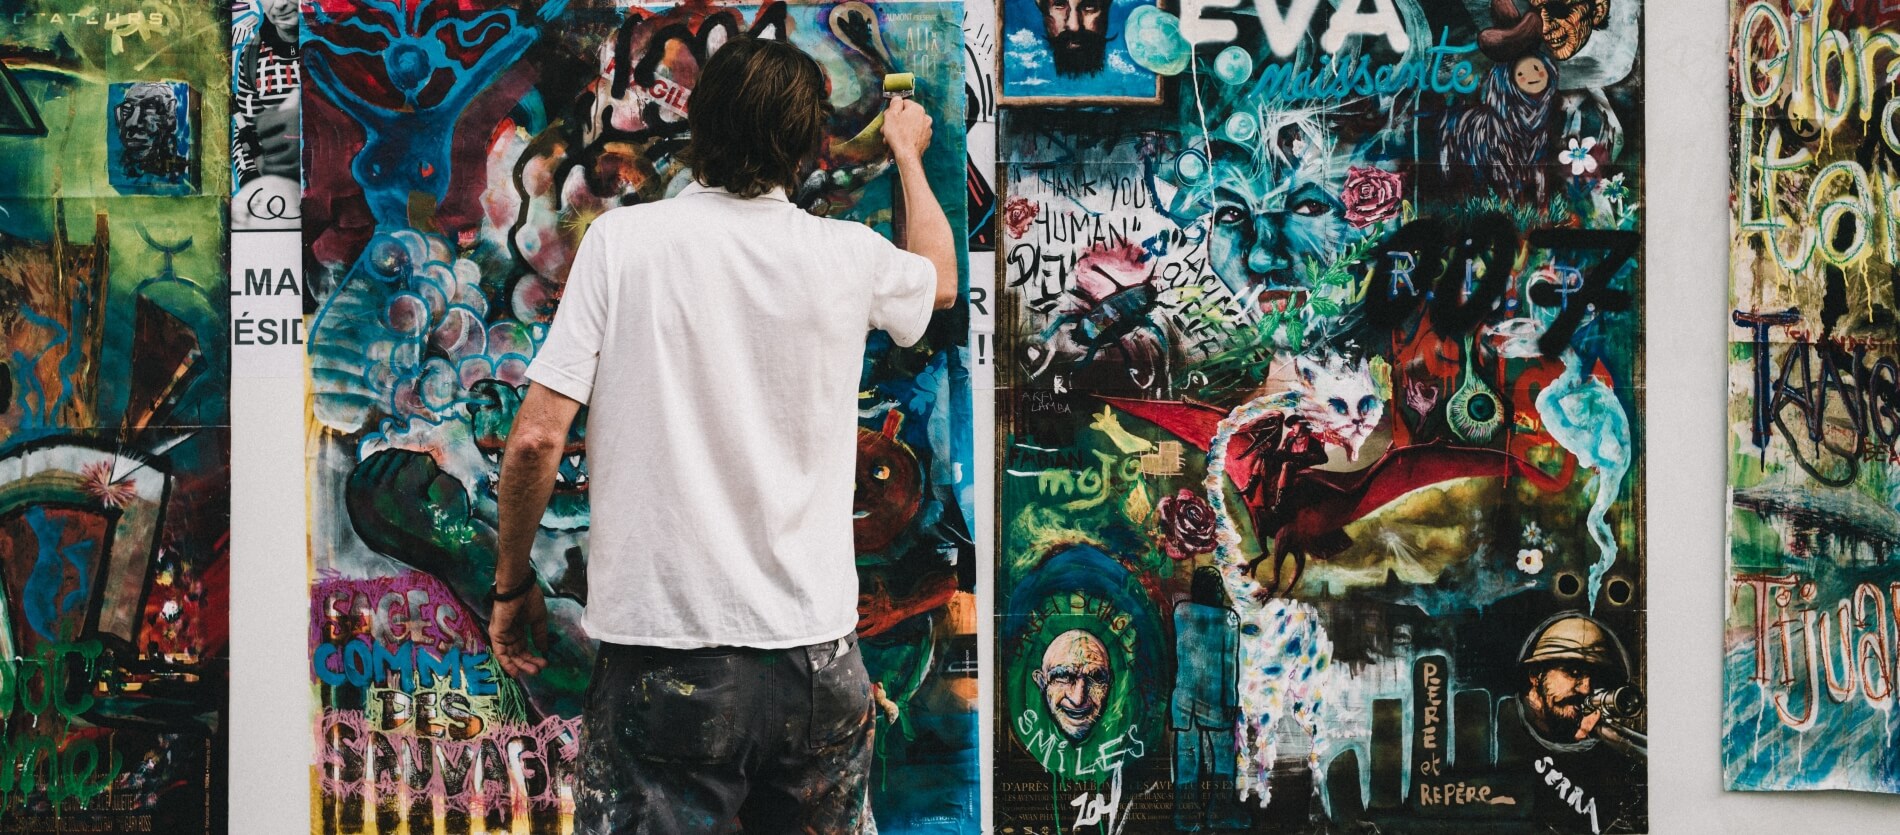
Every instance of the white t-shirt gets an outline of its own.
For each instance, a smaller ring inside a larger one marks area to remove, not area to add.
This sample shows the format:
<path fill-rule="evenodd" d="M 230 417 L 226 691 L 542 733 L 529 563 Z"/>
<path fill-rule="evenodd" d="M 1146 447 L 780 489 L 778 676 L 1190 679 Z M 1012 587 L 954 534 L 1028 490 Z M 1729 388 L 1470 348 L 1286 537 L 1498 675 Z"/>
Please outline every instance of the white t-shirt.
<path fill-rule="evenodd" d="M 678 648 L 727 645 L 778 648 L 835 640 L 855 629 L 858 593 L 852 527 L 858 390 L 868 329 L 883 329 L 901 346 L 920 339 L 934 310 L 935 269 L 926 258 L 901 250 L 865 225 L 811 216 L 786 200 L 782 192 L 747 200 L 718 188 L 693 185 L 671 200 L 611 210 L 593 221 L 579 248 L 552 328 L 526 376 L 589 407 L 586 444 L 591 512 L 585 628 L 600 641 Z"/>

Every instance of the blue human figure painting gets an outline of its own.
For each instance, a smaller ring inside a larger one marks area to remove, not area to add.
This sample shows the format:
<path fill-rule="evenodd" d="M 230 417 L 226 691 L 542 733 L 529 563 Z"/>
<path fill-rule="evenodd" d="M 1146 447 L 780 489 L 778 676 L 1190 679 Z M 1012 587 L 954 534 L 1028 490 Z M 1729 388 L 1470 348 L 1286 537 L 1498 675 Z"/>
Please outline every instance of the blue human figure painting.
<path fill-rule="evenodd" d="M 468 19 L 442 17 L 424 28 L 433 0 L 423 0 L 410 9 L 398 3 L 365 0 L 362 10 L 346 17 L 317 12 L 315 26 L 305 29 L 306 71 L 318 90 L 364 128 L 364 145 L 351 161 L 351 173 L 362 188 L 378 229 L 411 228 L 412 196 L 424 196 L 431 210 L 446 196 L 450 184 L 452 130 L 465 107 L 507 67 L 515 63 L 538 38 L 537 26 L 521 25 L 514 9 L 492 10 Z M 402 107 L 384 107 L 346 83 L 333 65 L 338 55 L 380 56 L 383 74 L 403 101 Z M 543 4 L 535 14 L 540 21 L 553 20 L 566 6 L 565 0 Z M 450 42 L 465 51 L 482 53 L 471 67 L 449 51 Z M 438 95 L 424 95 L 441 86 L 438 76 L 448 76 L 448 90 Z M 362 11 L 380 11 L 384 20 Z"/>
<path fill-rule="evenodd" d="M 1239 617 L 1227 604 L 1217 571 L 1209 567 L 1195 571 L 1190 599 L 1177 604 L 1174 610 L 1177 668 L 1170 709 L 1170 724 L 1174 741 L 1175 827 L 1183 831 L 1248 828 L 1249 820 L 1234 791 L 1237 767 L 1235 734 L 1238 705 L 1237 679 Z"/>
<path fill-rule="evenodd" d="M 24 586 L 22 594 L 25 619 L 34 632 L 44 641 L 72 640 L 77 630 L 62 627 L 69 613 L 83 614 L 91 586 L 91 553 L 96 543 L 90 538 L 61 547 L 63 525 L 47 515 L 44 508 L 36 506 L 25 511 L 24 519 L 38 540 L 37 558 Z M 70 583 L 67 578 L 68 567 L 77 577 Z"/>

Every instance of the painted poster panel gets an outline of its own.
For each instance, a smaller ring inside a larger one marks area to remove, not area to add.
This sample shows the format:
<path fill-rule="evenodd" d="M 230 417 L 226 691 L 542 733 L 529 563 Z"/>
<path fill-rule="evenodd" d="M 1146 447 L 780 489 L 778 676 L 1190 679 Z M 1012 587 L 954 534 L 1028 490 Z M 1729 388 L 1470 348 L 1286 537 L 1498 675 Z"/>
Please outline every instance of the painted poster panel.
<path fill-rule="evenodd" d="M 225 259 L 227 57 L 222 46 L 223 10 L 211 2 L 150 3 L 108 11 L 92 4 L 30 1 L 9 6 L 0 23 L 0 831 L 26 833 L 93 831 L 223 832 L 225 827 L 228 678 L 229 472 L 229 319 Z"/>
<path fill-rule="evenodd" d="M 313 832 L 570 832 L 580 706 L 593 651 L 578 618 L 588 596 L 585 425 L 577 426 L 532 554 L 554 616 L 550 670 L 512 680 L 490 659 L 482 599 L 493 578 L 496 469 L 533 357 L 554 315 L 573 252 L 591 219 L 613 207 L 662 199 L 687 185 L 685 109 L 702 61 L 734 36 L 784 38 L 814 54 L 828 75 L 836 112 L 825 154 L 793 199 L 810 210 L 891 229 L 891 168 L 870 123 L 883 108 L 882 76 L 914 72 L 918 99 L 942 126 L 961 124 L 967 97 L 959 32 L 963 5 L 944 1 L 755 4 L 473 3 L 444 0 L 329 0 L 306 8 L 302 37 L 305 274 L 320 305 L 310 327 L 311 683 L 318 702 Z M 898 349 L 882 332 L 870 335 L 862 385 L 857 539 L 863 648 L 879 697 L 872 807 L 880 830 L 893 833 L 971 832 L 977 819 L 976 618 L 967 308 L 942 313 L 916 348 Z M 935 193 L 955 203 L 951 224 L 962 229 L 970 168 L 960 132 L 943 130 L 924 161 Z"/>
<path fill-rule="evenodd" d="M 1199 1 L 1129 37 L 1134 59 L 1168 79 L 1164 107 L 1005 108 L 1000 125 L 996 820 L 998 833 L 1225 831 L 1647 832 L 1642 475 L 1640 2 L 1389 2 L 1258 4 L 1236 13 Z"/>
<path fill-rule="evenodd" d="M 1737 1 L 1731 6 L 1732 130 L 1731 342 L 1729 360 L 1729 569 L 1725 620 L 1723 756 L 1726 784 L 1735 789 L 1842 789 L 1900 792 L 1900 764 L 1890 723 L 1895 681 L 1894 626 L 1899 622 L 1900 572 L 1890 562 L 1900 539 L 1900 513 L 1896 513 L 1893 396 L 1900 336 L 1891 272 L 1900 261 L 1894 198 L 1900 146 L 1892 121 L 1894 47 L 1900 46 L 1900 12 L 1884 4 Z"/>
<path fill-rule="evenodd" d="M 1158 102 L 1162 79 L 1155 69 L 1141 64 L 1133 56 L 1142 49 L 1141 33 L 1164 18 L 1157 0 L 996 0 L 1003 46 L 999 68 L 1002 103 L 1067 104 L 1134 104 Z"/>

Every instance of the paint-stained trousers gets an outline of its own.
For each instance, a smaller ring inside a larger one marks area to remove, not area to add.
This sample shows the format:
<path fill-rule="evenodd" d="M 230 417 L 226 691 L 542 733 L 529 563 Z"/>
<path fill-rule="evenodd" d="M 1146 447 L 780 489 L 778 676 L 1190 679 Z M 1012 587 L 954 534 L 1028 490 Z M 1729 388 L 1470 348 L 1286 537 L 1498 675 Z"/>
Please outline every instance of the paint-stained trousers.
<path fill-rule="evenodd" d="M 855 833 L 876 835 L 868 800 L 868 775 L 872 753 L 873 703 L 870 684 L 854 634 L 834 642 L 774 651 L 734 646 L 690 651 L 601 643 L 586 698 L 575 819 L 577 835 L 673 835 L 677 833 Z"/>

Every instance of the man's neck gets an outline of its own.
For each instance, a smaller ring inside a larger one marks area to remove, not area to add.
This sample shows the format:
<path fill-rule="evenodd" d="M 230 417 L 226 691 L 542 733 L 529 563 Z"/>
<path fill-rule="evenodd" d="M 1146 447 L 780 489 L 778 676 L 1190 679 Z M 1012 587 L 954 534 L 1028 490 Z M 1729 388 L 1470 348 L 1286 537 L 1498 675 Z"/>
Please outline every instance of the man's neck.
<path fill-rule="evenodd" d="M 270 24 L 267 20 L 266 25 L 259 28 L 265 44 L 271 47 L 273 51 L 281 54 L 296 55 L 298 50 L 298 35 L 297 26 L 293 23 L 288 30 Z"/>

